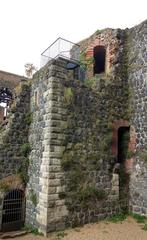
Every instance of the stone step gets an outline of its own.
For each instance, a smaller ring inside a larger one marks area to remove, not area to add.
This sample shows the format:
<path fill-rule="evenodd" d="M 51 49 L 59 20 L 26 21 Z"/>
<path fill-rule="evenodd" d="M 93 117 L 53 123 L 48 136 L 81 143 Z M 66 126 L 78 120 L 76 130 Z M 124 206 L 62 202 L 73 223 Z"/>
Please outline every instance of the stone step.
<path fill-rule="evenodd" d="M 5 239 L 14 238 L 20 236 L 22 236 L 28 233 L 28 232 L 24 230 L 19 230 L 21 231 L 14 231 L 10 232 L 0 233 L 0 239 Z"/>

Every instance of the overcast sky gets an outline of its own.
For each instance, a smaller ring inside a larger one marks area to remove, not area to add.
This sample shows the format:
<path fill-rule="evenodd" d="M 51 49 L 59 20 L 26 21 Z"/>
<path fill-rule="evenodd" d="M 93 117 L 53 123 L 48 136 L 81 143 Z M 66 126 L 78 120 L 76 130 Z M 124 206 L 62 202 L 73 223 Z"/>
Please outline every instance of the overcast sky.
<path fill-rule="evenodd" d="M 147 0 L 0 0 L 0 70 L 11 72 L 18 74 L 24 75 L 24 67 L 25 63 L 30 62 L 39 68 L 40 60 L 40 54 L 59 36 L 74 42 L 77 42 L 87 37 L 97 30 L 108 27 L 117 28 L 122 28 L 131 27 L 147 19 Z"/>

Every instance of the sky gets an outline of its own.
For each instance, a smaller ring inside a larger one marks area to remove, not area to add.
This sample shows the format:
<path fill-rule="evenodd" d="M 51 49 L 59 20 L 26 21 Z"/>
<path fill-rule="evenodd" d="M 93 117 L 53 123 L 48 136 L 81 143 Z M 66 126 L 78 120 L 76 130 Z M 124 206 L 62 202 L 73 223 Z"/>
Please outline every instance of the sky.
<path fill-rule="evenodd" d="M 39 70 L 40 66 L 40 55 L 49 45 L 59 37 L 62 37 L 73 42 L 77 42 L 93 34 L 96 30 L 108 27 L 113 28 L 129 28 L 142 22 L 147 19 L 147 0 L 71 0 L 0 0 L 0 70 L 11 72 L 21 75 L 25 75 L 25 69 L 24 65 L 27 63 L 33 63 Z"/>

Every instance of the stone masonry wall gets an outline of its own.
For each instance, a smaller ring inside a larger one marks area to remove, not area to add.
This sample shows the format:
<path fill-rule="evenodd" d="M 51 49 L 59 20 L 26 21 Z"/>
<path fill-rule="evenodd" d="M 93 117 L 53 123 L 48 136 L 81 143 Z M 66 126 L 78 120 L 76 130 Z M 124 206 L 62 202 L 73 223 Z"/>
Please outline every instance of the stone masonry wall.
<path fill-rule="evenodd" d="M 59 196 L 59 192 L 62 187 L 61 178 L 63 174 L 61 171 L 60 161 L 64 147 L 63 141 L 65 137 L 62 129 L 62 125 L 64 126 L 66 115 L 66 111 L 62 107 L 62 102 L 60 101 L 61 95 L 61 83 L 65 78 L 65 69 L 59 66 L 64 64 L 61 62 L 58 67 L 52 61 L 46 67 L 36 74 L 32 85 L 31 98 L 31 110 L 33 114 L 33 121 L 31 125 L 29 138 L 32 150 L 30 155 L 31 163 L 29 170 L 30 179 L 28 184 L 27 193 L 26 218 L 26 223 L 33 225 L 33 227 L 37 228 L 45 234 L 49 231 L 51 231 L 58 227 L 56 225 L 57 221 L 58 223 L 65 225 L 61 218 L 67 215 L 67 211 L 63 200 L 60 200 Z M 32 201 L 30 194 L 32 190 L 37 202 Z M 54 226 L 50 223 L 54 222 Z M 55 205 L 57 209 L 54 209 Z M 36 98 L 38 99 L 36 103 Z"/>
<path fill-rule="evenodd" d="M 98 46 L 104 46 L 106 50 L 105 72 L 107 75 L 114 72 L 114 67 L 117 63 L 118 55 L 121 50 L 119 47 L 121 43 L 123 36 L 124 32 L 122 30 L 118 29 L 108 29 L 110 28 L 99 31 L 100 30 L 97 31 L 91 36 L 87 39 L 84 40 L 79 43 L 80 44 L 81 56 L 85 55 L 85 59 L 93 59 L 94 55 L 94 48 Z M 92 61 L 87 70 L 87 77 L 89 78 L 93 77 L 93 66 L 94 62 Z"/>
<path fill-rule="evenodd" d="M 24 190 L 27 178 L 27 167 L 26 158 L 22 152 L 22 148 L 28 144 L 28 133 L 30 121 L 30 87 L 26 81 L 22 81 L 19 86 L 19 88 L 15 89 L 15 98 L 13 102 L 9 111 L 9 117 L 6 122 L 1 122 L 0 130 L 1 134 L 0 137 L 0 230 L 1 228 L 2 213 L 3 199 L 4 195 L 10 190 L 14 188 L 19 188 Z"/>
<path fill-rule="evenodd" d="M 124 61 L 121 50 L 117 57 L 117 64 L 114 68 L 116 72 L 116 76 L 103 79 L 98 78 L 91 86 L 88 82 L 82 83 L 74 79 L 70 78 L 66 68 L 66 64 L 63 60 L 51 61 L 41 70 L 35 75 L 32 82 L 31 99 L 31 111 L 33 114 L 33 121 L 30 127 L 30 134 L 29 139 L 31 147 L 29 174 L 29 181 L 27 189 L 27 198 L 26 223 L 36 227 L 45 234 L 51 231 L 60 230 L 70 226 L 71 227 L 98 220 L 111 215 L 118 213 L 122 207 L 126 208 L 126 199 L 119 199 L 119 187 L 118 189 L 119 176 L 113 173 L 114 166 L 117 161 L 116 156 L 112 156 L 112 142 L 113 122 L 118 119 L 129 119 L 130 113 L 128 109 L 129 93 L 127 83 L 127 79 L 122 76 L 121 68 L 120 64 Z M 123 38 L 119 46 L 122 51 L 123 46 Z"/>
<path fill-rule="evenodd" d="M 3 71 L 0 71 L 0 88 L 2 87 L 6 87 L 10 89 L 11 90 L 12 90 L 22 81 L 20 80 L 24 77 L 15 74 Z"/>
<path fill-rule="evenodd" d="M 133 212 L 140 214 L 147 215 L 147 165 L 146 161 L 147 151 L 147 20 L 141 24 L 133 28 L 128 31 L 129 37 L 129 80 L 132 91 L 133 100 L 132 101 L 133 114 L 132 116 L 131 123 L 135 130 L 136 153 L 133 159 L 134 165 L 131 177 L 130 190 L 130 207 Z"/>

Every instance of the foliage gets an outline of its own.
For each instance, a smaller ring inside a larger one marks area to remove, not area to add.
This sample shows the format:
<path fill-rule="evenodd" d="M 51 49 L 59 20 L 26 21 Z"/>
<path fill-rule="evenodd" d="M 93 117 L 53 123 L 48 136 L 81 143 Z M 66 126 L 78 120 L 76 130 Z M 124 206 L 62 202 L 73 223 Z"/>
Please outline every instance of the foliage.
<path fill-rule="evenodd" d="M 87 70 L 92 64 L 94 60 L 94 58 L 92 57 L 88 57 L 86 56 L 86 52 L 84 51 L 83 50 L 80 54 L 80 59 L 79 63 L 82 69 Z"/>
<path fill-rule="evenodd" d="M 0 184 L 0 191 L 5 192 L 9 191 L 10 187 L 8 183 L 5 181 L 1 181 Z"/>
<path fill-rule="evenodd" d="M 56 233 L 56 239 L 59 240 L 63 238 L 68 234 L 63 231 L 60 231 Z"/>
<path fill-rule="evenodd" d="M 144 216 L 138 215 L 140 214 L 132 213 L 130 211 L 130 216 L 134 218 L 138 223 L 145 223 L 146 217 Z"/>
<path fill-rule="evenodd" d="M 31 232 L 32 234 L 37 235 L 43 236 L 43 233 L 39 232 L 37 228 L 35 228 L 31 225 L 29 224 L 25 224 L 25 226 L 21 229 L 24 230 L 28 232 Z"/>
<path fill-rule="evenodd" d="M 98 78 L 96 76 L 88 79 L 86 79 L 84 81 L 84 85 L 87 87 L 92 87 L 96 80 L 97 82 Z"/>
<path fill-rule="evenodd" d="M 25 72 L 27 77 L 32 78 L 34 72 L 37 71 L 36 67 L 31 63 L 26 63 L 25 66 Z"/>
<path fill-rule="evenodd" d="M 22 154 L 24 157 L 24 158 L 18 171 L 19 174 L 24 184 L 26 185 L 29 179 L 28 172 L 29 163 L 29 159 L 28 156 L 31 150 L 30 144 L 28 143 L 23 143 L 25 144 L 21 145 L 20 149 Z"/>
<path fill-rule="evenodd" d="M 145 162 L 147 163 L 147 152 L 141 151 L 143 152 L 139 152 L 138 154 L 141 159 Z"/>
<path fill-rule="evenodd" d="M 64 98 L 66 102 L 66 103 L 70 104 L 72 101 L 73 97 L 73 93 L 71 88 L 70 87 L 66 87 L 64 90 Z"/>
<path fill-rule="evenodd" d="M 28 112 L 25 117 L 25 122 L 28 126 L 29 125 L 32 123 L 33 117 L 33 116 L 31 112 Z"/>
<path fill-rule="evenodd" d="M 100 34 L 105 30 L 103 29 L 99 30 L 99 28 L 95 33 L 96 35 Z"/>
<path fill-rule="evenodd" d="M 99 146 L 102 152 L 104 152 L 108 150 L 108 148 L 109 150 L 112 143 L 113 138 L 112 133 L 112 131 L 108 131 L 108 133 L 104 135 L 99 144 Z"/>
<path fill-rule="evenodd" d="M 107 220 L 111 222 L 116 223 L 124 221 L 127 217 L 127 215 L 122 213 L 115 215 L 109 218 L 108 216 Z"/>
<path fill-rule="evenodd" d="M 102 189 L 98 189 L 92 186 L 91 188 L 91 186 L 87 186 L 86 188 L 81 190 L 78 194 L 78 198 L 81 202 L 91 200 L 98 199 L 96 200 L 101 200 L 105 199 L 106 195 L 105 191 Z"/>
<path fill-rule="evenodd" d="M 147 224 L 144 224 L 144 225 L 142 229 L 146 231 L 147 231 Z"/>
<path fill-rule="evenodd" d="M 33 189 L 31 189 L 29 193 L 29 197 L 32 202 L 34 205 L 35 206 L 37 206 L 38 200 L 37 201 L 37 196 Z"/>
<path fill-rule="evenodd" d="M 25 185 L 28 183 L 29 178 L 28 173 L 29 159 L 27 158 L 25 158 L 22 163 L 18 171 L 18 173 L 20 176 L 22 180 Z"/>
<path fill-rule="evenodd" d="M 62 167 L 65 171 L 69 170 L 74 163 L 73 157 L 71 153 L 70 152 L 66 152 L 66 154 L 65 152 L 61 161 L 61 165 Z"/>
<path fill-rule="evenodd" d="M 127 159 L 133 158 L 131 157 L 134 157 L 135 153 L 133 151 L 129 151 L 128 149 L 127 153 L 127 157 L 126 155 Z"/>
<path fill-rule="evenodd" d="M 23 143 L 25 144 L 21 145 L 21 152 L 25 158 L 26 157 L 29 155 L 29 154 L 31 150 L 30 144 L 28 143 Z"/>

